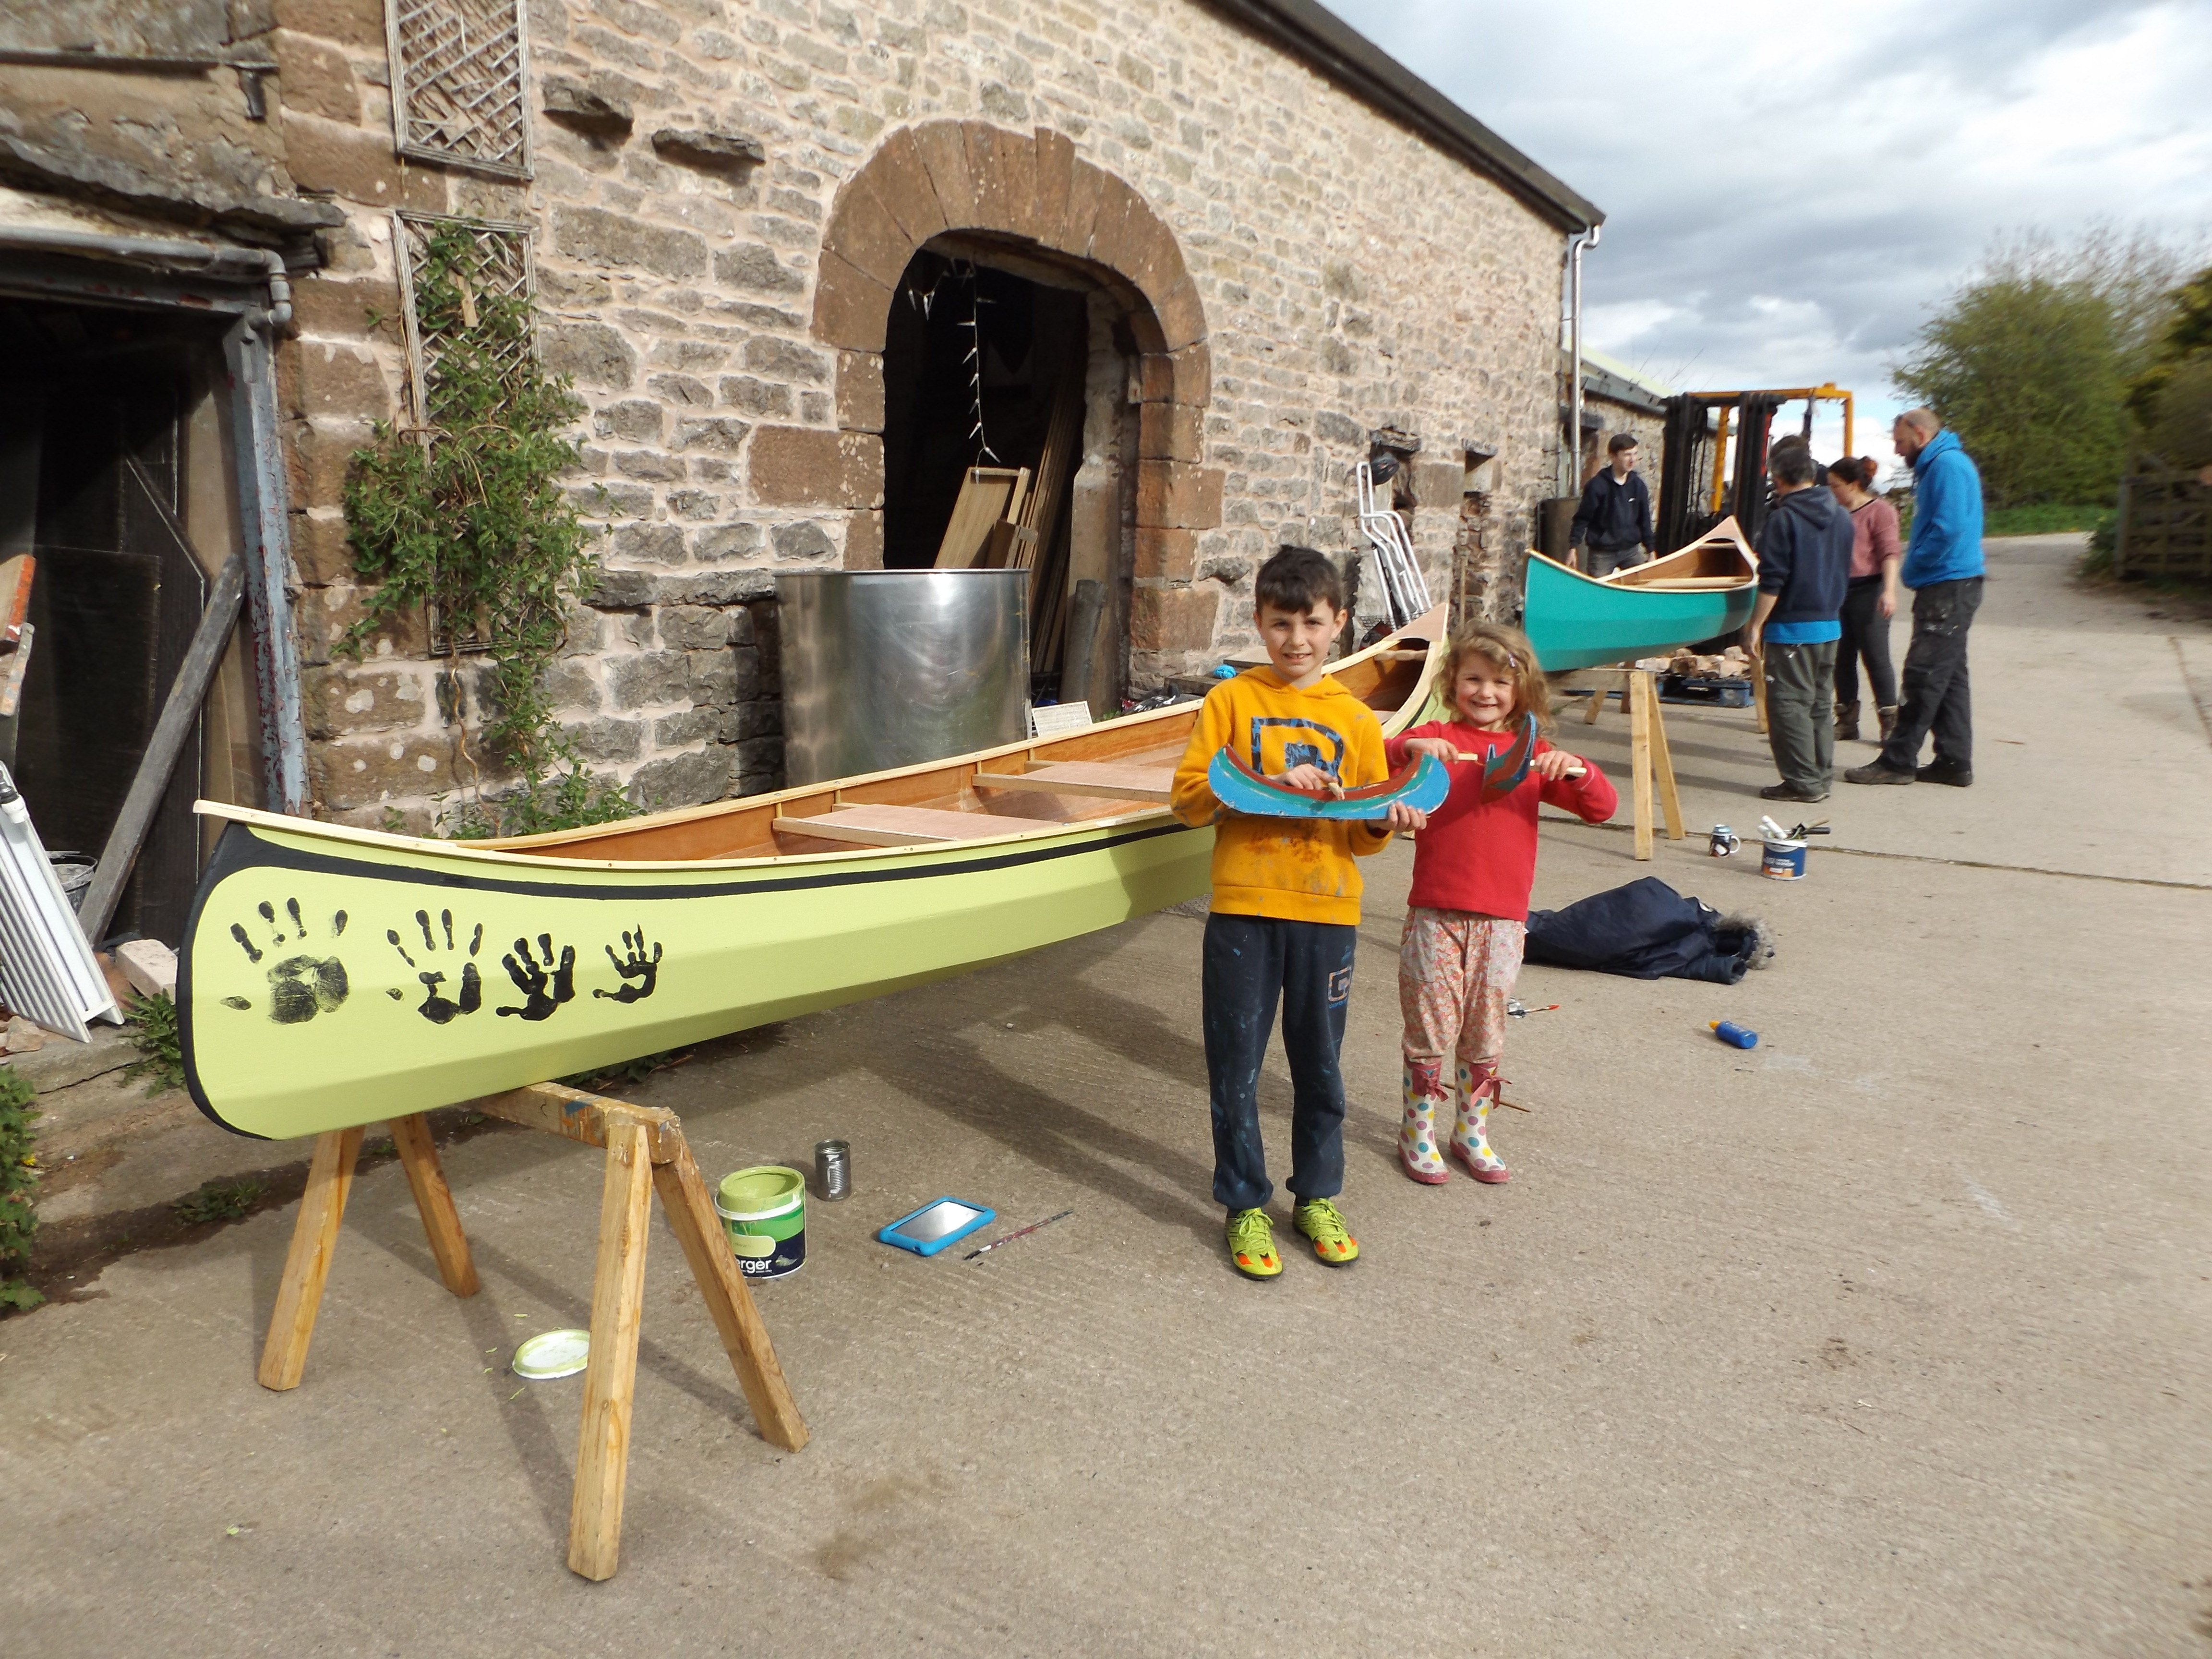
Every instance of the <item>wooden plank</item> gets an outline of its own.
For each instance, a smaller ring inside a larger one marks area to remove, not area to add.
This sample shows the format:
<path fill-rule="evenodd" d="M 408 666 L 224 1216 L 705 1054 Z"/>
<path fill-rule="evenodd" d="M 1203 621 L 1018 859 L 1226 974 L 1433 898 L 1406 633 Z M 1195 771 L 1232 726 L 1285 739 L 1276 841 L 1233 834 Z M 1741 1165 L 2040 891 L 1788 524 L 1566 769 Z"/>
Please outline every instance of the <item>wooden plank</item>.
<path fill-rule="evenodd" d="M 734 1259 L 709 1193 L 686 1146 L 679 1144 L 672 1160 L 653 1165 L 653 1176 L 670 1225 L 683 1249 L 761 1433 L 769 1443 L 790 1452 L 803 1449 L 810 1437 L 782 1374 L 768 1334 Z"/>
<path fill-rule="evenodd" d="M 292 1390 L 301 1382 L 364 1132 L 359 1126 L 318 1136 L 257 1375 L 261 1386 L 277 1391 Z"/>
<path fill-rule="evenodd" d="M 1686 836 L 1663 714 L 1663 706 L 1656 694 L 1656 678 L 1647 673 L 1644 677 L 1650 683 L 1647 690 L 1651 753 L 1658 788 L 1659 799 L 1669 840 L 1681 840 Z"/>
<path fill-rule="evenodd" d="M 605 1148 L 613 1128 L 635 1126 L 647 1131 L 650 1152 L 655 1162 L 665 1161 L 681 1143 L 678 1116 L 665 1109 L 645 1108 L 562 1085 L 548 1083 L 530 1085 L 469 1103 L 470 1109 L 520 1126 L 546 1131 L 592 1147 Z"/>
<path fill-rule="evenodd" d="M 652 1185 L 647 1132 L 643 1125 L 625 1122 L 609 1130 L 593 1291 L 590 1339 L 570 1520 L 568 1566 L 587 1580 L 604 1581 L 617 1571 L 635 1387 Z"/>
<path fill-rule="evenodd" d="M 1026 469 L 973 467 L 967 469 L 934 563 L 938 568 L 975 568 L 987 554 L 992 525 L 1017 516 L 1028 478 Z"/>
<path fill-rule="evenodd" d="M 990 814 L 950 811 L 939 809 L 878 805 L 855 805 L 826 814 L 778 821 L 801 835 L 861 845 L 891 847 L 967 841 L 1036 826 L 1031 822 L 1015 826 Z"/>
<path fill-rule="evenodd" d="M 1628 700 L 1630 708 L 1634 842 L 1634 857 L 1641 861 L 1651 860 L 1654 851 L 1650 740 L 1650 675 L 1632 671 L 1628 677 Z"/>
<path fill-rule="evenodd" d="M 193 729 L 237 622 L 246 591 L 244 553 L 234 551 L 223 565 L 209 593 L 207 604 L 89 883 L 78 905 L 78 921 L 86 939 L 96 945 L 104 935 L 143 843 Z M 135 457 L 125 455 L 126 468 L 173 538 L 195 564 L 205 568 Z"/>
<path fill-rule="evenodd" d="M 480 1287 L 468 1243 L 463 1230 L 424 1115 L 415 1114 L 391 1121 L 389 1127 L 443 1283 L 457 1297 L 474 1296 Z"/>
<path fill-rule="evenodd" d="M 34 556 L 24 552 L 0 562 L 0 652 L 14 648 L 25 626 L 37 567 Z"/>
<path fill-rule="evenodd" d="M 975 787 L 1166 804 L 1172 794 L 1173 769 L 1091 762 L 1054 762 L 1019 774 L 977 772 L 972 780 Z"/>
<path fill-rule="evenodd" d="M 20 711 L 21 692 L 27 678 L 35 641 L 35 627 L 27 623 L 21 627 L 18 637 L 8 652 L 4 672 L 0 672 L 0 720 L 14 719 Z M 12 763 L 12 754 L 5 757 Z"/>

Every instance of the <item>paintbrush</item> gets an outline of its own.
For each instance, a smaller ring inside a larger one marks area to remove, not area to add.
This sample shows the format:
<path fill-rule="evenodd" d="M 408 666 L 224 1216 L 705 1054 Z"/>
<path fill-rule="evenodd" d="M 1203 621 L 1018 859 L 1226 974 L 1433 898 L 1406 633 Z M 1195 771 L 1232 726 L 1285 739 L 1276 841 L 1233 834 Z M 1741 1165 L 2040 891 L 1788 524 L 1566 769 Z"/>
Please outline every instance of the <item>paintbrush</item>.
<path fill-rule="evenodd" d="M 1068 1209 L 1002 1237 L 969 1254 L 963 1259 L 971 1261 L 1002 1245 L 1017 1240 L 1073 1215 L 1075 1211 Z"/>
<path fill-rule="evenodd" d="M 1486 763 L 1489 757 L 1485 754 L 1465 751 L 1455 751 L 1455 759 L 1462 763 Z M 1587 775 L 1587 768 L 1577 763 L 1564 775 L 1569 778 L 1578 778 Z"/>

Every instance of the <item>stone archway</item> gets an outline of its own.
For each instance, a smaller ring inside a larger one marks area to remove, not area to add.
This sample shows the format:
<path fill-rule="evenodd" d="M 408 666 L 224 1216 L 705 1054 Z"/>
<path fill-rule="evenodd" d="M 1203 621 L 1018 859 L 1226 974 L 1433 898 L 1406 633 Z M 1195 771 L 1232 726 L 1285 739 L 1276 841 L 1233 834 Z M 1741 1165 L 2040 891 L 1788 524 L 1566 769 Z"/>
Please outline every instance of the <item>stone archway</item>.
<path fill-rule="evenodd" d="M 1132 647 L 1146 653 L 1205 649 L 1213 636 L 1218 595 L 1193 587 L 1199 533 L 1221 523 L 1223 473 L 1203 465 L 1202 416 L 1212 393 L 1204 310 L 1174 234 L 1129 184 L 1079 158 L 1066 137 L 1042 128 L 1029 136 L 981 122 L 945 120 L 902 129 L 890 136 L 836 197 L 823 235 L 811 326 L 817 339 L 836 351 L 836 404 L 841 473 L 880 476 L 884 408 L 882 351 L 895 289 L 916 251 L 947 233 L 979 233 L 1073 261 L 1122 302 L 1141 356 L 1131 626 Z M 866 502 L 848 498 L 848 568 L 881 563 L 880 495 Z"/>

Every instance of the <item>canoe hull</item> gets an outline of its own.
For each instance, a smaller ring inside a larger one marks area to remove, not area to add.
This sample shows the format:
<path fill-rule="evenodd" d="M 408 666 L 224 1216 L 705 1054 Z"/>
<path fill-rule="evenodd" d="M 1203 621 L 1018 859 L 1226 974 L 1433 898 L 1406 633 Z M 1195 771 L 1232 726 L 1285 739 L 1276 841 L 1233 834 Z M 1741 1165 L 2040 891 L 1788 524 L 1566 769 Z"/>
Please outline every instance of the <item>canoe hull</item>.
<path fill-rule="evenodd" d="M 1756 580 L 1747 575 L 1741 585 L 1693 592 L 1658 591 L 1593 580 L 1540 556 L 1531 555 L 1527 569 L 1523 624 L 1542 669 L 1548 672 L 1602 665 L 1656 654 L 1735 631 L 1748 621 L 1756 597 Z"/>
<path fill-rule="evenodd" d="M 333 842 L 258 825 L 229 825 L 202 881 L 181 963 L 178 998 L 188 1086 L 203 1112 L 242 1135 L 287 1139 L 421 1111 L 927 982 L 1139 916 L 1206 891 L 1212 835 L 1158 811 L 1092 825 L 1057 826 L 952 848 L 896 848 L 858 859 L 763 860 L 751 867 L 526 867 Z"/>

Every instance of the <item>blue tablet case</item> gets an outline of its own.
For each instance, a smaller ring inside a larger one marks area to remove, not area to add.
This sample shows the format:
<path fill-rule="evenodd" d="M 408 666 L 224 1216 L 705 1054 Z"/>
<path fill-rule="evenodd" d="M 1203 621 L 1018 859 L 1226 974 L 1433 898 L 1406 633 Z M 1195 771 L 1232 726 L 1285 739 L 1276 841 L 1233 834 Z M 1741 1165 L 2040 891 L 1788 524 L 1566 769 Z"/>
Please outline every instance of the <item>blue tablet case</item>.
<path fill-rule="evenodd" d="M 933 1256 L 994 1221 L 996 1214 L 992 1209 L 948 1195 L 931 1201 L 881 1229 L 876 1236 L 879 1242 L 924 1257 Z M 977 1212 L 968 1221 L 953 1231 L 934 1238 L 921 1239 L 900 1235 L 898 1230 L 940 1204 L 953 1203 Z"/>

